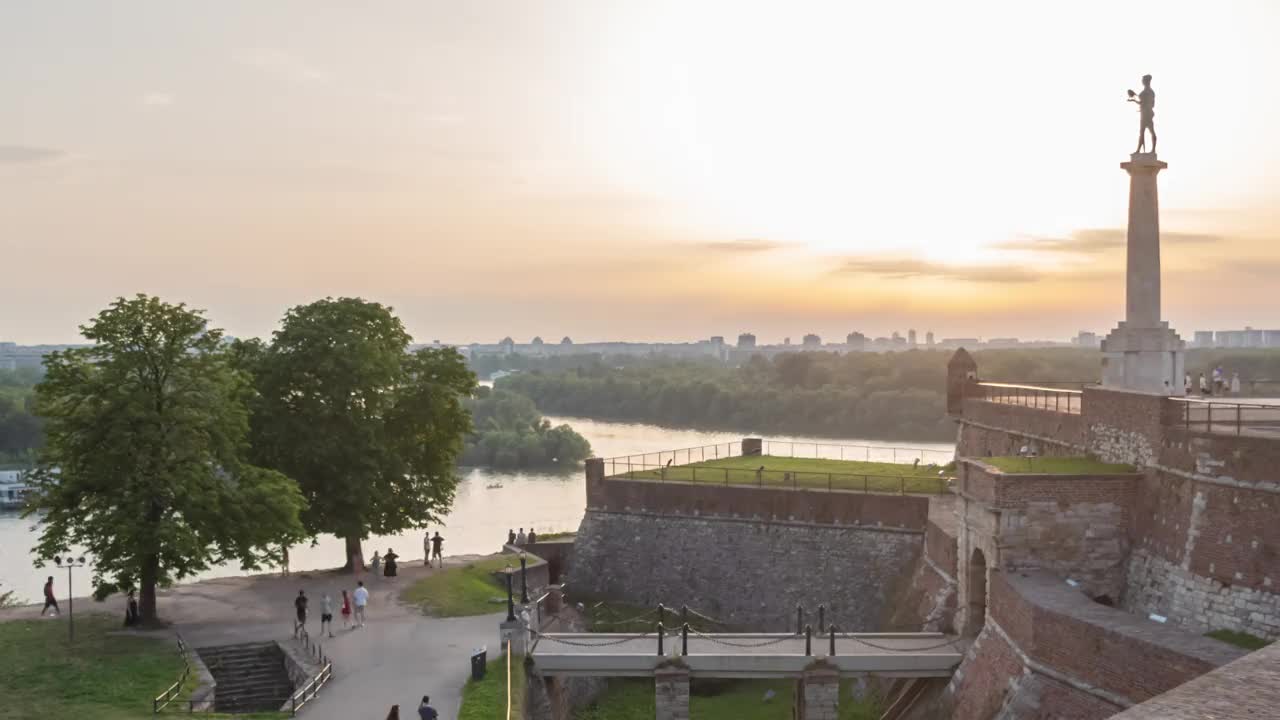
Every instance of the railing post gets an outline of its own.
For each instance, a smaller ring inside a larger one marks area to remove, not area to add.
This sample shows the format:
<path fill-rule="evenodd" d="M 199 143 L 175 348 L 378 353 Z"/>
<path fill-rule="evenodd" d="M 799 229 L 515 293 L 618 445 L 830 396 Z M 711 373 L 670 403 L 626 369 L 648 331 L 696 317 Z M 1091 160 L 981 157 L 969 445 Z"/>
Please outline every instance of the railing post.
<path fill-rule="evenodd" d="M 811 644 L 813 631 L 812 626 L 805 626 L 805 656 L 811 656 L 812 654 Z"/>
<path fill-rule="evenodd" d="M 681 621 L 682 625 L 687 626 L 688 624 L 688 610 L 687 605 L 682 605 L 680 613 Z"/>
<path fill-rule="evenodd" d="M 803 606 L 797 603 L 796 612 L 796 634 L 798 635 L 802 633 L 803 629 Z"/>
<path fill-rule="evenodd" d="M 1241 433 L 1242 417 L 1242 406 L 1238 404 L 1236 406 L 1237 413 L 1236 424 L 1236 434 L 1238 437 Z"/>
<path fill-rule="evenodd" d="M 905 477 L 900 475 L 900 494 L 905 496 Z"/>
<path fill-rule="evenodd" d="M 818 608 L 818 628 L 820 634 L 825 627 L 825 604 L 820 604 Z"/>
<path fill-rule="evenodd" d="M 829 656 L 835 657 L 836 653 L 836 627 L 834 623 L 829 627 L 830 635 Z"/>
<path fill-rule="evenodd" d="M 687 622 L 682 625 L 682 639 L 681 656 L 688 656 L 688 638 L 689 626 Z"/>
<path fill-rule="evenodd" d="M 657 613 L 658 621 L 660 625 L 665 621 L 665 608 L 663 604 L 659 603 L 657 607 Z"/>
<path fill-rule="evenodd" d="M 657 625 L 657 656 L 664 656 L 664 630 L 663 625 L 660 621 Z"/>

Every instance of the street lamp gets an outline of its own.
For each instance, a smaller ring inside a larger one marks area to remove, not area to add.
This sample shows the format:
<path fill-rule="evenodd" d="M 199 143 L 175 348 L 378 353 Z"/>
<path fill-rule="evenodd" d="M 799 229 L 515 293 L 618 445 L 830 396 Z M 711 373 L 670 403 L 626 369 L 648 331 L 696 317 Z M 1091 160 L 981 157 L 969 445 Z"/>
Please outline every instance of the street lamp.
<path fill-rule="evenodd" d="M 528 594 L 527 581 L 527 563 L 526 552 L 521 550 L 519 554 L 519 558 L 521 569 L 521 585 L 522 589 L 521 598 L 521 604 L 526 605 L 530 602 Z"/>
<path fill-rule="evenodd" d="M 72 572 L 74 568 L 83 568 L 87 564 L 83 555 L 78 558 L 69 557 L 63 558 L 55 555 L 54 559 L 55 565 L 59 568 L 65 568 L 68 573 L 68 610 L 69 632 L 69 641 L 74 642 L 74 617 L 72 577 Z"/>
<path fill-rule="evenodd" d="M 515 619 L 513 595 L 513 577 L 512 579 L 513 570 L 508 562 L 505 572 L 507 589 L 507 599 L 508 611 L 507 622 L 513 622 Z"/>

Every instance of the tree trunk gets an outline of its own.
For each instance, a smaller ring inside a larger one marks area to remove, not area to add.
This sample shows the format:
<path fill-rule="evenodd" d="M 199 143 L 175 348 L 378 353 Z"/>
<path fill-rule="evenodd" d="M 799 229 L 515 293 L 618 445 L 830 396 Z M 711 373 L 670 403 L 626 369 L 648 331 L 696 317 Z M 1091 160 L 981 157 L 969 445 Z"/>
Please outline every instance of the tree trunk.
<path fill-rule="evenodd" d="M 362 540 L 357 536 L 344 538 L 346 551 L 346 557 L 343 570 L 348 571 L 355 571 L 362 570 L 364 566 L 364 562 L 362 550 Z M 353 558 L 358 561 L 359 567 L 353 566 Z"/>
<path fill-rule="evenodd" d="M 154 625 L 158 624 L 156 589 L 159 572 L 159 559 L 157 554 L 144 555 L 140 577 L 139 614 L 140 622 L 145 625 Z"/>

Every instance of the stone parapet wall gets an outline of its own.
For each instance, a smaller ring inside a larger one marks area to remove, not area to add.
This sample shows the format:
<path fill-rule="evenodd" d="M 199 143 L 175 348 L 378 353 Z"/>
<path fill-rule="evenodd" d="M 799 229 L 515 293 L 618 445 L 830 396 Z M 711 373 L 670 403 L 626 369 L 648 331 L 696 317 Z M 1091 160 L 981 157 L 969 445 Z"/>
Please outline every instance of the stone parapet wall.
<path fill-rule="evenodd" d="M 1189 430 L 1176 424 L 1165 428 L 1164 441 L 1159 456 L 1159 466 L 1217 480 L 1227 485 L 1280 492 L 1280 438 L 1270 438 L 1213 434 Z"/>
<path fill-rule="evenodd" d="M 1081 454 L 1086 446 L 1081 415 L 1052 411 L 969 398 L 963 402 L 964 414 L 960 417 L 957 439 L 957 457 L 980 457 L 1017 455 L 1020 448 L 1026 445 L 1034 445 L 1040 455 L 1068 456 Z"/>
<path fill-rule="evenodd" d="M 1167 617 L 1172 622 L 1191 631 L 1202 633 L 1222 629 L 1243 632 L 1269 640 L 1280 640 L 1280 594 L 1259 589 L 1230 585 L 1192 573 L 1178 565 L 1140 549 L 1131 554 L 1128 571 L 1128 589 L 1124 599 L 1124 608 L 1144 616 L 1153 613 Z"/>
<path fill-rule="evenodd" d="M 810 523 L 828 525 L 880 527 L 923 531 L 928 517 L 928 496 L 869 494 L 855 492 L 799 490 L 706 484 L 605 479 L 592 483 L 588 474 L 587 510 L 727 517 L 773 522 Z"/>
<path fill-rule="evenodd" d="M 1276 717 L 1280 702 L 1280 643 L 1258 651 L 1193 680 L 1153 699 L 1114 716 L 1114 720 L 1204 720 L 1208 718 L 1267 718 Z"/>
<path fill-rule="evenodd" d="M 805 605 L 812 619 L 819 604 L 827 606 L 827 620 L 849 631 L 878 631 L 891 596 L 906 584 L 923 547 L 923 532 L 637 512 L 605 512 L 588 509 L 578 532 L 573 572 L 567 584 L 572 601 L 603 599 L 643 606 L 666 605 L 677 608 L 682 604 L 733 625 L 763 631 L 793 630 L 796 605 Z"/>

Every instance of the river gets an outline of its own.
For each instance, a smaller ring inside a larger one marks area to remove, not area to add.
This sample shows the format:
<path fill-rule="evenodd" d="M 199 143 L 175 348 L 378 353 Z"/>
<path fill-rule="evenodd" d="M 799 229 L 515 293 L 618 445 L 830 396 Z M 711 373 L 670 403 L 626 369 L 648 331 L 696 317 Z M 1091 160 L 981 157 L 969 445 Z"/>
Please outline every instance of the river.
<path fill-rule="evenodd" d="M 439 530 L 445 539 L 444 552 L 448 554 L 485 554 L 498 551 L 509 529 L 534 527 L 539 533 L 576 530 L 585 510 L 584 474 L 580 467 L 555 471 L 500 471 L 484 468 L 463 468 L 452 511 L 432 531 Z M 609 457 L 733 442 L 747 435 L 733 432 L 710 432 L 567 417 L 549 417 L 553 424 L 567 423 L 589 440 L 596 457 Z M 0 514 L 0 592 L 13 589 L 20 600 L 35 602 L 46 575 L 54 574 L 60 596 L 65 594 L 65 573 L 51 568 L 39 569 L 32 564 L 31 548 L 35 543 L 38 531 L 36 518 L 21 520 L 15 513 Z M 291 570 L 328 569 L 343 564 L 343 543 L 334 536 L 320 536 L 313 545 L 296 546 L 290 550 Z M 890 443 L 857 439 L 825 439 L 785 436 L 765 436 L 768 440 L 795 445 L 798 453 L 806 443 L 854 445 L 886 448 L 884 452 L 869 451 L 872 459 L 889 459 L 887 448 L 895 445 L 951 453 L 955 447 L 948 443 Z M 422 534 L 417 529 L 398 536 L 373 536 L 365 545 L 366 557 L 391 547 L 407 561 L 422 557 Z M 235 564 L 214 568 L 192 579 L 238 575 L 243 573 Z M 76 574 L 77 594 L 88 594 L 88 577 L 83 571 Z M 899 453 L 899 461 L 908 460 L 908 454 Z"/>

